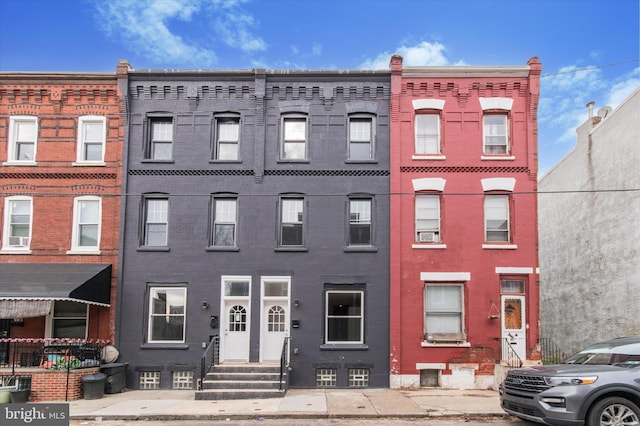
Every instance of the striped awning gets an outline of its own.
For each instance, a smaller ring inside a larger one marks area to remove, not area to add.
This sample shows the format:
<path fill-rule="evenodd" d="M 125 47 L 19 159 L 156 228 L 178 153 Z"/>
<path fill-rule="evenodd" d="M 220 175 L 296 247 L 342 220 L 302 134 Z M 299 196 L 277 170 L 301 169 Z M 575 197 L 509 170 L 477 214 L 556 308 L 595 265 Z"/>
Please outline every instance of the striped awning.
<path fill-rule="evenodd" d="M 0 319 L 4 319 L 27 318 L 45 316 L 49 314 L 51 310 L 52 300 L 28 300 L 24 299 L 22 300 L 0 300 Z"/>

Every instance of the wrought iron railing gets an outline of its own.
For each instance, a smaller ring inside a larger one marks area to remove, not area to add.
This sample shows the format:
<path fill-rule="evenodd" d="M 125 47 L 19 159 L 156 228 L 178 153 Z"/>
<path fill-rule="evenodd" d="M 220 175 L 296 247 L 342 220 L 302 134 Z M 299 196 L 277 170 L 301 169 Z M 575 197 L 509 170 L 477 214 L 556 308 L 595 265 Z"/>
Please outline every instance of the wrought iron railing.
<path fill-rule="evenodd" d="M 219 359 L 220 337 L 217 335 L 211 337 L 211 339 L 201 358 L 200 375 L 200 379 L 198 383 L 198 390 L 202 390 L 202 385 L 207 374 L 212 367 L 219 364 Z"/>
<path fill-rule="evenodd" d="M 37 338 L 2 338 L 0 342 L 0 367 L 11 367 L 14 374 L 16 367 L 38 367 L 61 370 L 98 366 L 102 357 L 102 350 L 109 342 L 104 340 Z"/>
<path fill-rule="evenodd" d="M 279 390 L 286 391 L 288 388 L 289 376 L 288 371 L 289 365 L 289 361 L 290 349 L 289 351 L 290 343 L 290 337 L 285 337 L 284 340 L 280 360 Z"/>
<path fill-rule="evenodd" d="M 506 338 L 502 338 L 501 350 L 502 352 L 502 363 L 509 367 L 514 368 L 518 368 L 522 367 L 523 363 L 522 359 L 519 356 L 513 348 L 510 342 L 510 339 Z"/>
<path fill-rule="evenodd" d="M 542 360 L 542 364 L 556 364 L 562 362 L 567 356 L 565 352 L 561 351 L 554 341 L 550 338 L 540 338 L 540 344 Z"/>

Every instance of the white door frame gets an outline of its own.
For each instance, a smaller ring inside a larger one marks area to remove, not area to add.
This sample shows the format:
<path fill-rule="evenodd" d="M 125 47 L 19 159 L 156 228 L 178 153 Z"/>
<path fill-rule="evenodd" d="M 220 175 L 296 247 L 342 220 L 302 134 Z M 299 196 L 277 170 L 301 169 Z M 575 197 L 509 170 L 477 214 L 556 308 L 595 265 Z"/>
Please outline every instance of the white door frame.
<path fill-rule="evenodd" d="M 520 357 L 523 362 L 526 358 L 526 295 L 510 294 L 501 294 L 501 335 L 503 339 L 507 339 L 507 343 L 509 343 L 516 354 Z M 506 316 L 505 313 L 505 302 L 507 299 L 520 301 L 521 309 L 521 318 L 520 329 L 507 329 L 505 325 Z M 505 355 L 503 352 L 503 359 Z"/>
<path fill-rule="evenodd" d="M 280 303 L 284 302 L 285 308 L 285 338 L 290 336 L 290 329 L 291 305 L 290 301 L 291 289 L 291 276 L 263 276 L 261 279 L 260 291 L 261 289 L 260 310 L 260 351 L 259 358 L 260 362 L 263 362 L 265 355 L 265 350 L 267 327 L 268 325 L 266 319 L 265 305 L 268 303 Z M 287 287 L 286 296 L 271 297 L 265 296 L 265 284 L 270 282 L 287 282 Z"/>
<path fill-rule="evenodd" d="M 228 317 L 227 306 L 231 305 L 235 302 L 246 305 L 246 314 L 247 318 L 246 329 L 247 336 L 246 353 L 246 358 L 238 361 L 249 361 L 250 351 L 251 325 L 251 276 L 222 276 L 220 289 L 221 293 L 220 302 L 220 362 L 225 361 L 226 357 L 226 350 L 228 330 Z M 225 296 L 226 281 L 248 281 L 248 295 L 244 296 Z"/>

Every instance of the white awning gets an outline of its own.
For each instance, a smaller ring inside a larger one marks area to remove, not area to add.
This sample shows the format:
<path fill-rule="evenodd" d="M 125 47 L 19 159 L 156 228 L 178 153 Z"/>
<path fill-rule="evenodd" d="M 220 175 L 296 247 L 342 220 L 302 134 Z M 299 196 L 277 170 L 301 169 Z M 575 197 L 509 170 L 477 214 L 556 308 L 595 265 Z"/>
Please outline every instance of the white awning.
<path fill-rule="evenodd" d="M 45 316 L 50 313 L 52 301 L 50 300 L 32 300 L 0 300 L 0 319 L 28 318 Z"/>

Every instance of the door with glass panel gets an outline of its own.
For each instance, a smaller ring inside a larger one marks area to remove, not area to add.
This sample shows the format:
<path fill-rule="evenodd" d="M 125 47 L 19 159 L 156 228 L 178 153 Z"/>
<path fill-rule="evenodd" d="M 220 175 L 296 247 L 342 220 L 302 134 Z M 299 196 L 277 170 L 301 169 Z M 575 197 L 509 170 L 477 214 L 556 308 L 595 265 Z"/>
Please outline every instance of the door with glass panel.
<path fill-rule="evenodd" d="M 526 318 L 525 305 L 526 280 L 515 277 L 510 279 L 505 277 L 500 279 L 501 295 L 501 334 L 503 341 L 503 360 L 510 358 L 508 348 L 510 347 L 519 358 L 524 361 L 526 358 Z"/>
<path fill-rule="evenodd" d="M 289 277 L 267 277 L 262 279 L 262 302 L 260 360 L 264 362 L 277 361 L 281 358 L 283 345 L 285 340 L 289 335 L 290 313 L 289 304 L 290 281 Z"/>
<path fill-rule="evenodd" d="M 222 277 L 221 329 L 220 354 L 221 361 L 249 361 L 250 334 L 250 294 L 251 282 L 249 277 Z"/>

